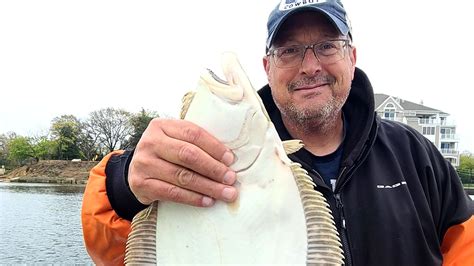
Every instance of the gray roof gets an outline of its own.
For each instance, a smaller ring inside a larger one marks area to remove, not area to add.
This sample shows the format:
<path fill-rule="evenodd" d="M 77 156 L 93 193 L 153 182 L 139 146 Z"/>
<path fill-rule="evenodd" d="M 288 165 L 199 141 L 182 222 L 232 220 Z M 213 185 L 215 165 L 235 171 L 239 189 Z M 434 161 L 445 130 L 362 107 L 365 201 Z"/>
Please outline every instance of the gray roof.
<path fill-rule="evenodd" d="M 383 102 L 389 97 L 391 97 L 395 100 L 396 100 L 399 105 L 405 110 L 422 111 L 426 111 L 437 112 L 445 114 L 448 114 L 441 111 L 427 106 L 402 99 L 384 94 L 374 94 L 375 102 L 375 109 L 378 109 Z"/>

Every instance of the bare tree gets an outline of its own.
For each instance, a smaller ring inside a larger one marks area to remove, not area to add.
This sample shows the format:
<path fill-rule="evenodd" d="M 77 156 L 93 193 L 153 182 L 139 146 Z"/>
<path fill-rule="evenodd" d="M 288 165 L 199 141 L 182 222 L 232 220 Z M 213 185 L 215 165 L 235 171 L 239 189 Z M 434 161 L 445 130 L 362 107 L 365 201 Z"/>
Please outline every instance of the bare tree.
<path fill-rule="evenodd" d="M 127 148 L 126 146 L 131 135 L 133 128 L 130 122 L 131 114 L 125 110 L 110 108 L 106 108 L 91 112 L 87 123 L 91 128 L 91 130 L 97 137 L 99 145 L 108 150 L 105 152 L 110 152 L 114 150 Z"/>
<path fill-rule="evenodd" d="M 0 164 L 2 165 L 6 165 L 8 162 L 9 149 L 8 144 L 10 140 L 15 138 L 17 137 L 16 133 L 10 132 L 6 134 L 0 134 Z"/>
<path fill-rule="evenodd" d="M 81 122 L 81 130 L 78 139 L 78 146 L 82 157 L 89 161 L 93 160 L 103 154 L 99 145 L 99 136 L 98 132 L 95 132 L 93 127 L 89 124 L 90 120 L 85 122 Z"/>

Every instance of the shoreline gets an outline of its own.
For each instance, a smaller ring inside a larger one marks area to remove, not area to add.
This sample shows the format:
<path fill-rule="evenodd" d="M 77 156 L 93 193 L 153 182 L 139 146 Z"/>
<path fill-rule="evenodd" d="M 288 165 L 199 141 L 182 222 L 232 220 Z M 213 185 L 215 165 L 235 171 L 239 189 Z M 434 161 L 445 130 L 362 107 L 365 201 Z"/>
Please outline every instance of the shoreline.
<path fill-rule="evenodd" d="M 33 164 L 28 164 L 10 170 L 3 175 L 0 175 L 0 182 L 31 183 L 60 184 L 86 184 L 92 168 L 98 164 L 94 161 L 78 161 L 56 160 L 41 160 Z"/>
<path fill-rule="evenodd" d="M 26 183 L 47 184 L 52 184 L 73 185 L 86 185 L 87 183 L 87 179 L 81 179 L 61 177 L 39 177 L 23 176 L 21 177 L 16 177 L 12 178 L 0 177 L 0 183 Z"/>

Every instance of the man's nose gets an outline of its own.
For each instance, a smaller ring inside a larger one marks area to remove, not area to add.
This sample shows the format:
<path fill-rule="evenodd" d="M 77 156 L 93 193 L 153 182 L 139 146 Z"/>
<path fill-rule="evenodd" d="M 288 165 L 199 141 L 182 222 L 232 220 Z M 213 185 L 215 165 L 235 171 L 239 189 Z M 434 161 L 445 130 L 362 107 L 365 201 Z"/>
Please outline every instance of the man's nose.
<path fill-rule="evenodd" d="M 307 47 L 304 53 L 300 69 L 301 69 L 302 72 L 306 74 L 311 75 L 321 70 L 321 64 L 314 51 L 315 50 L 311 48 L 313 47 Z"/>

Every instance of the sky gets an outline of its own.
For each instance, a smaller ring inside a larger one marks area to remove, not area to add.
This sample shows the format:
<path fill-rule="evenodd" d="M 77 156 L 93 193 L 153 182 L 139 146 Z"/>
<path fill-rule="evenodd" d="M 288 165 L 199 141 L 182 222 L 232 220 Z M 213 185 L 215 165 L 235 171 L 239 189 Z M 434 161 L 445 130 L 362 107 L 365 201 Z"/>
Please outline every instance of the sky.
<path fill-rule="evenodd" d="M 256 90 L 266 84 L 266 77 L 261 60 L 265 52 L 266 24 L 269 13 L 278 2 L 274 0 L 239 0 L 124 1 L 84 0 L 80 1 L 62 0 L 19 0 L 15 1 L 0 1 L 0 134 L 12 131 L 22 135 L 34 136 L 46 133 L 53 118 L 69 113 L 83 120 L 93 111 L 108 107 L 119 108 L 135 113 L 143 108 L 156 111 L 165 116 L 178 117 L 183 93 L 195 89 L 200 72 L 209 67 L 219 74 L 218 60 L 220 52 L 231 51 L 237 54 Z M 383 93 L 428 106 L 449 113 L 457 126 L 460 151 L 474 151 L 474 124 L 468 108 L 472 102 L 472 83 L 474 55 L 472 47 L 472 4 L 466 0 L 456 1 L 455 5 L 447 1 L 426 0 L 408 1 L 342 0 L 352 22 L 354 45 L 357 49 L 357 66 L 367 73 L 376 93 Z"/>

